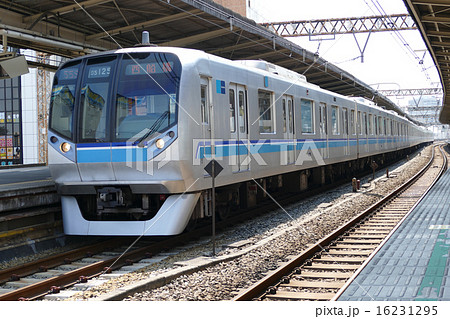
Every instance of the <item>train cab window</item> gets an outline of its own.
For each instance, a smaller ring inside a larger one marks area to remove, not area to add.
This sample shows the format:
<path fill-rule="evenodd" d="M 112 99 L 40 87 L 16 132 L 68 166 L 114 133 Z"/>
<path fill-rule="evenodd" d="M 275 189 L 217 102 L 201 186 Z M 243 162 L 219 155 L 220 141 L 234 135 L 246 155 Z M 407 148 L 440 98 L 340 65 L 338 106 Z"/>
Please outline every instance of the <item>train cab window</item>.
<path fill-rule="evenodd" d="M 230 119 L 230 132 L 234 133 L 235 131 L 236 133 L 236 123 L 235 104 L 235 93 L 234 89 L 229 89 L 229 101 Z"/>
<path fill-rule="evenodd" d="M 331 124 L 332 134 L 335 135 L 339 135 L 339 111 L 338 106 L 332 105 L 331 110 Z"/>
<path fill-rule="evenodd" d="M 313 113 L 314 115 L 313 110 L 314 102 L 310 100 L 302 99 L 301 100 L 301 121 L 302 133 L 314 133 L 314 128 L 313 124 L 314 122 Z"/>
<path fill-rule="evenodd" d="M 98 58 L 93 58 L 88 60 L 85 69 L 81 89 L 81 115 L 80 132 L 82 141 L 91 141 L 106 142 L 106 137 L 107 121 L 110 90 L 111 86 L 111 81 L 114 71 L 117 55 Z"/>
<path fill-rule="evenodd" d="M 274 117 L 274 113 L 272 105 L 273 97 L 273 93 L 265 91 L 259 90 L 258 93 L 259 117 L 259 129 L 260 133 L 275 133 Z"/>
<path fill-rule="evenodd" d="M 73 139 L 73 117 L 75 97 L 76 85 L 79 73 L 79 68 L 81 64 L 80 60 L 72 62 L 70 62 L 64 65 L 54 76 L 53 87 L 51 95 L 50 104 L 49 128 L 55 132 L 69 139 Z"/>
<path fill-rule="evenodd" d="M 135 140 L 141 140 L 151 138 L 155 134 L 162 132 L 177 123 L 177 108 L 181 67 L 179 60 L 173 53 L 158 53 L 142 52 L 123 56 L 119 70 L 119 78 L 116 99 L 115 122 L 115 137 L 116 141 Z M 204 94 L 208 93 L 205 88 Z"/>

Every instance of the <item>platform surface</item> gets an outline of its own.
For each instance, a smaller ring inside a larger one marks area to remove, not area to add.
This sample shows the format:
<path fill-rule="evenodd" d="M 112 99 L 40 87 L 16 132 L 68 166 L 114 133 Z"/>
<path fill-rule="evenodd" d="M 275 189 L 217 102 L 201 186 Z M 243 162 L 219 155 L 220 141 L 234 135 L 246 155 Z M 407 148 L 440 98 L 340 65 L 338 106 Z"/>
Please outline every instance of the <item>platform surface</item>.
<path fill-rule="evenodd" d="M 7 169 L 0 169 L 0 192 L 2 192 L 20 189 L 24 189 L 32 187 L 38 187 L 55 185 L 50 175 L 50 172 L 48 166 L 40 166 L 38 167 L 27 167 Z"/>
<path fill-rule="evenodd" d="M 349 286 L 340 297 L 338 301 L 375 300 L 380 301 L 384 300 L 391 301 L 415 301 L 426 300 L 435 301 L 450 300 L 450 169 L 441 178 L 427 195 L 416 207 L 392 236 Z"/>

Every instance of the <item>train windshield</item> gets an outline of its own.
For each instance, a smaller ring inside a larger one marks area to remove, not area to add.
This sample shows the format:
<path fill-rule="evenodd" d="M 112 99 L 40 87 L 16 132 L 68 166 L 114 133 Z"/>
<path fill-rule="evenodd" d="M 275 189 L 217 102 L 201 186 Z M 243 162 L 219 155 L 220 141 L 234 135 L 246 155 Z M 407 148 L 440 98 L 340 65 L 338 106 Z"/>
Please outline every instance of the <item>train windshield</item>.
<path fill-rule="evenodd" d="M 70 62 L 66 64 L 55 74 L 50 104 L 50 110 L 49 127 L 54 131 L 69 139 L 73 139 L 73 124 L 74 106 L 76 85 L 81 61 L 77 61 L 73 62 Z"/>
<path fill-rule="evenodd" d="M 165 53 L 137 53 L 129 55 L 124 55 L 119 68 L 119 82 L 117 87 L 115 111 L 115 141 L 133 141 L 149 138 L 155 133 L 162 132 L 176 123 L 177 119 L 177 110 L 178 92 L 181 70 L 179 60 L 173 54 Z"/>
<path fill-rule="evenodd" d="M 88 141 L 103 142 L 107 141 L 107 124 L 109 99 L 112 79 L 117 58 L 115 55 L 96 58 L 87 60 L 81 86 L 80 115 L 80 129 L 81 141 Z"/>
<path fill-rule="evenodd" d="M 115 54 L 92 57 L 68 62 L 55 74 L 50 106 L 49 127 L 52 131 L 72 141 L 89 142 L 114 142 L 135 141 L 152 137 L 155 133 L 162 132 L 177 123 L 177 108 L 181 70 L 180 60 L 172 53 L 145 52 L 119 55 Z"/>

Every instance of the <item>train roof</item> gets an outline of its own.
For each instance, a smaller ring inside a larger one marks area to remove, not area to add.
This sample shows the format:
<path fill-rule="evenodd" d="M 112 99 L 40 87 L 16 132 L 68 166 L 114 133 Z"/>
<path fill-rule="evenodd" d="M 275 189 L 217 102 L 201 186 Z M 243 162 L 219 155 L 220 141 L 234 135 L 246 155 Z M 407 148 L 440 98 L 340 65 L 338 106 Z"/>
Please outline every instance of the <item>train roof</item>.
<path fill-rule="evenodd" d="M 99 52 L 76 58 L 72 60 L 82 59 L 87 57 L 114 54 L 138 52 L 164 52 L 177 54 L 181 62 L 186 63 L 193 62 L 204 59 L 242 68 L 251 68 L 258 72 L 267 73 L 273 76 L 277 76 L 288 81 L 294 81 L 312 88 L 326 92 L 331 95 L 347 100 L 353 101 L 359 103 L 369 106 L 383 112 L 389 113 L 414 125 L 418 126 L 407 118 L 398 114 L 397 112 L 388 110 L 378 106 L 372 101 L 362 97 L 354 97 L 344 96 L 334 92 L 326 90 L 315 84 L 308 82 L 305 76 L 293 71 L 263 60 L 231 60 L 207 53 L 201 50 L 187 48 L 169 47 L 150 45 L 143 45 L 133 47 Z"/>

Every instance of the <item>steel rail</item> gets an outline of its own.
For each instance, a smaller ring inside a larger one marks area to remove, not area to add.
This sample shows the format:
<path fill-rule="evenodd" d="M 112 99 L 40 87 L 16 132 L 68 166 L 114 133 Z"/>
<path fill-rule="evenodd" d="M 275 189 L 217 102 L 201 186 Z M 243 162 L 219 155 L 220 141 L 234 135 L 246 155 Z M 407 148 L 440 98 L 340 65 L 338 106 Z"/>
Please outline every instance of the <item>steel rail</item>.
<path fill-rule="evenodd" d="M 299 255 L 281 267 L 271 274 L 263 278 L 252 286 L 233 298 L 233 301 L 249 301 L 264 295 L 268 288 L 277 284 L 288 274 L 292 273 L 298 267 L 310 261 L 316 256 L 321 253 L 324 249 L 346 233 L 351 229 L 367 218 L 371 214 L 378 209 L 394 198 L 399 194 L 409 187 L 423 175 L 431 166 L 435 157 L 434 154 L 434 146 L 431 160 L 416 174 L 405 183 L 383 198 L 379 201 L 368 208 L 332 233 L 320 240 L 304 251 Z M 441 173 L 436 180 L 440 177 L 443 172 L 443 167 Z"/>
<path fill-rule="evenodd" d="M 166 248 L 171 247 L 178 243 L 185 243 L 192 238 L 204 235 L 210 232 L 210 224 L 196 230 L 194 233 L 185 233 L 145 247 L 135 249 L 127 252 L 120 257 L 120 260 L 116 257 L 101 261 L 95 263 L 69 272 L 56 277 L 47 279 L 15 290 L 2 295 L 0 295 L 0 300 L 20 300 L 18 299 L 32 300 L 40 298 L 44 295 L 75 284 L 80 281 L 80 277 L 91 278 L 98 276 L 105 272 L 105 269 L 114 270 L 129 264 L 140 260 L 146 258 L 146 254 L 155 254 Z M 94 253 L 98 251 L 93 248 L 84 249 L 82 248 L 78 251 L 65 252 L 59 261 L 43 260 L 37 261 L 26 265 L 27 269 L 20 270 L 20 266 L 16 267 L 12 270 L 0 271 L 0 283 L 6 281 L 14 275 L 18 278 L 47 269 L 86 257 L 86 252 L 90 251 Z M 265 205 L 250 209 L 245 214 L 241 214 L 225 220 L 217 226 L 224 227 L 249 218 L 249 215 L 261 214 L 270 210 L 277 206 L 275 204 L 269 205 Z M 301 197 L 315 195 L 319 190 L 313 189 L 306 192 L 301 193 Z M 280 201 L 282 204 L 293 201 L 300 195 L 296 194 Z M 98 244 L 104 248 L 99 251 L 105 251 L 105 244 Z M 343 184 L 341 182 L 337 182 L 334 186 Z M 323 192 L 323 187 L 319 189 Z M 332 186 L 328 185 L 327 189 Z"/>
<path fill-rule="evenodd" d="M 42 271 L 65 264 L 69 263 L 75 260 L 103 251 L 109 247 L 117 247 L 118 243 L 123 243 L 123 239 L 114 239 L 104 242 L 98 243 L 84 247 L 41 259 L 21 265 L 6 269 L 0 271 L 0 284 L 13 280 L 17 280 L 20 278 Z"/>
<path fill-rule="evenodd" d="M 0 295 L 0 301 L 31 300 L 38 299 L 47 294 L 57 292 L 60 290 L 80 282 L 81 278 L 88 279 L 95 277 L 107 272 L 121 268 L 125 265 L 129 265 L 144 258 L 161 251 L 166 248 L 179 242 L 185 242 L 186 238 L 193 235 L 186 233 L 176 237 L 131 250 L 121 255 L 119 258 L 116 256 L 100 261 L 91 264 L 45 280 L 19 288 L 10 292 Z M 81 249 L 79 258 L 86 257 L 86 249 Z M 104 248 L 100 250 L 105 252 L 105 244 L 98 244 Z M 123 239 L 114 239 L 119 243 L 123 243 Z M 63 254 L 71 256 L 72 252 L 68 252 Z M 36 267 L 34 264 L 31 268 L 36 271 Z M 75 257 L 70 260 L 75 262 Z"/>
<path fill-rule="evenodd" d="M 429 192 L 448 168 L 448 159 L 443 149 L 443 145 L 440 145 L 440 151 L 443 158 L 443 164 L 439 172 L 436 177 L 421 196 L 416 202 L 409 210 L 408 212 L 389 234 L 365 261 L 361 266 L 348 280 L 339 290 L 331 300 L 332 301 L 336 301 L 343 293 L 348 287 L 367 265 L 373 258 L 376 254 L 392 236 L 396 230 L 400 227 L 402 223 L 411 213 L 419 204 Z"/>

